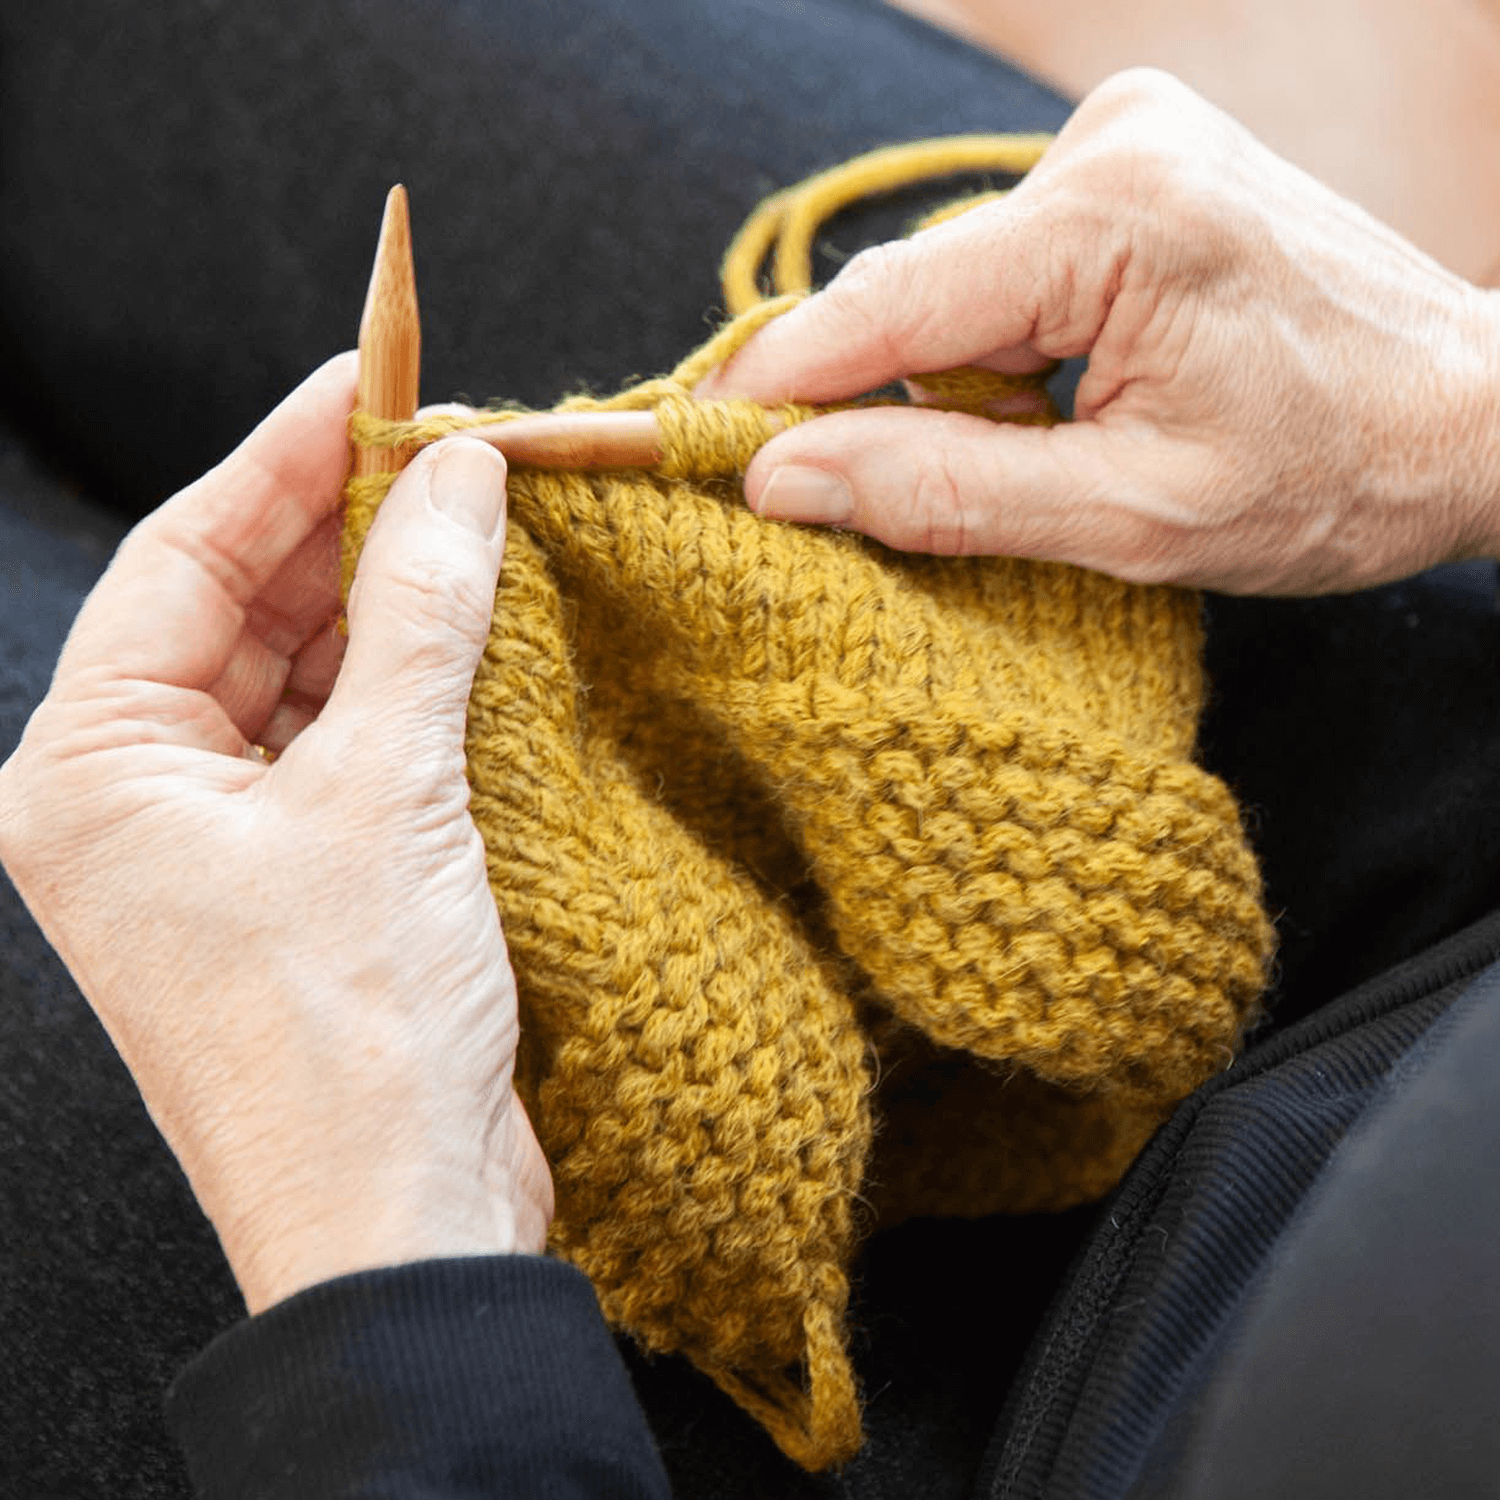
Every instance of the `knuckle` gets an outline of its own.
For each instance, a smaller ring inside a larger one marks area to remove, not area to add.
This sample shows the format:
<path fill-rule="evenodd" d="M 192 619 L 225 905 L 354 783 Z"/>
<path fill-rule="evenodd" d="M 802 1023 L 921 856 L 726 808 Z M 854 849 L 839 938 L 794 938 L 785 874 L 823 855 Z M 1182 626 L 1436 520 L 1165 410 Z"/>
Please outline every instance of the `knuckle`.
<path fill-rule="evenodd" d="M 1252 228 L 1233 193 L 1232 140 L 1216 139 L 1210 130 L 1187 133 L 1176 127 L 1167 130 L 1131 128 L 1102 136 L 1078 155 L 1069 203 L 1071 215 L 1090 244 L 1115 246 L 1155 275 L 1176 269 L 1195 277 L 1220 265 Z"/>
<path fill-rule="evenodd" d="M 1186 104 L 1199 101 L 1199 97 L 1176 77 L 1161 69 L 1148 66 L 1132 66 L 1110 75 L 1090 92 L 1079 107 L 1078 114 L 1091 123 L 1098 124 L 1115 121 L 1124 116 L 1141 116 L 1164 110 L 1179 110 Z"/>
<path fill-rule="evenodd" d="M 466 641 L 482 641 L 487 634 L 494 599 L 469 575 L 434 562 L 408 560 L 399 571 L 394 571 L 381 580 L 382 608 L 410 627 L 419 652 L 448 655 L 454 636 Z"/>
<path fill-rule="evenodd" d="M 963 555 L 970 549 L 970 533 L 962 489 L 957 473 L 948 458 L 938 450 L 918 469 L 910 502 L 909 533 L 913 549 L 939 555 Z"/>
<path fill-rule="evenodd" d="M 907 311 L 917 302 L 919 258 L 908 244 L 893 242 L 870 246 L 853 257 L 824 291 L 825 306 L 837 318 L 839 334 L 876 356 L 882 364 L 897 365 L 905 360 Z"/>
<path fill-rule="evenodd" d="M 1117 200 L 1126 186 L 1133 196 L 1148 196 L 1152 190 L 1188 176 L 1205 176 L 1203 168 L 1218 155 L 1214 145 L 1222 136 L 1226 117 L 1176 78 L 1156 68 L 1137 67 L 1112 75 L 1088 95 L 1075 114 L 1078 164 Z"/>

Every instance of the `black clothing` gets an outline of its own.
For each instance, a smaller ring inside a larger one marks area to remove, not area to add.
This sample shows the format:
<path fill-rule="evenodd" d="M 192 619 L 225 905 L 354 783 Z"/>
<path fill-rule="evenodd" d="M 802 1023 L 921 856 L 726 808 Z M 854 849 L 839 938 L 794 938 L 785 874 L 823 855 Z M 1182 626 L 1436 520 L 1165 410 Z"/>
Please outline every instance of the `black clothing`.
<path fill-rule="evenodd" d="M 1182 1107 L 1112 1197 L 1054 1310 L 966 1493 L 978 1500 L 1006 1497 L 1384 1497 L 1488 1495 L 1499 1472 L 1500 1285 L 1490 1264 L 1500 1225 L 1500 1112 L 1493 1104 L 1500 1055 L 1500 915 L 1255 1048 Z M 171 1416 L 204 1500 L 265 1500 L 381 1494 L 663 1496 L 667 1481 L 585 1280 L 570 1268 L 529 1257 L 432 1262 L 330 1282 L 228 1332 L 177 1382 Z M 682 1495 L 932 1494 L 920 1468 L 900 1473 L 862 1453 L 842 1478 L 784 1477 L 770 1490 L 748 1486 L 694 1419 L 653 1408 Z"/>
<path fill-rule="evenodd" d="M 960 130 L 1056 128 L 1069 104 L 997 61 L 869 0 L 505 0 L 336 0 L 227 7 L 205 0 L 123 7 L 86 0 L 72 7 L 0 6 L 0 633 L 0 757 L 12 748 L 85 589 L 126 522 L 215 460 L 316 362 L 353 339 L 385 187 L 399 176 L 411 189 L 427 358 L 423 398 L 511 396 L 535 401 L 665 368 L 704 335 L 718 300 L 715 265 L 731 233 L 761 194 L 878 143 Z M 679 1496 L 965 1496 L 979 1474 L 1033 1476 L 1047 1495 L 1130 1493 L 1159 1454 L 1185 1454 L 1211 1415 L 1226 1453 L 1233 1392 L 1193 1362 L 1152 1377 L 1152 1307 L 1227 1337 L 1241 1303 L 1227 1283 L 1179 1304 L 1180 1249 L 1213 1244 L 1215 1204 L 1234 1206 L 1261 1149 L 1234 1145 L 1301 1130 L 1304 1108 L 1345 1118 L 1435 1011 L 1382 1001 L 1378 1046 L 1322 1079 L 1318 1062 L 1242 1063 L 1188 1104 L 1110 1205 L 1057 1218 L 912 1224 L 876 1237 L 856 1266 L 854 1355 L 866 1388 L 869 1445 L 840 1476 L 804 1476 L 727 1400 L 681 1363 L 622 1350 Z M 1476 564 L 1348 598 L 1304 601 L 1210 600 L 1204 756 L 1245 802 L 1284 944 L 1270 1030 L 1257 1047 L 1319 1045 L 1331 998 L 1443 943 L 1500 906 L 1500 628 L 1493 566 Z M 184 1500 L 190 1484 L 158 1415 L 167 1382 L 243 1310 L 211 1232 L 88 1008 L 0 876 L 0 1498 Z M 866 241 L 899 232 L 921 193 L 834 224 L 821 272 Z M 1226 1238 L 1272 1255 L 1291 1202 L 1284 1191 L 1270 1213 L 1250 1204 Z M 547 1267 L 529 1308 L 557 1314 L 560 1341 L 589 1340 L 587 1307 L 547 1301 L 568 1273 Z M 1095 1466 L 1113 1394 L 1137 1391 L 1149 1417 Z M 532 1275 L 495 1266 L 478 1273 L 414 1268 L 409 1274 L 452 1329 L 452 1274 Z M 1017 1384 L 1016 1371 L 1074 1250 L 1092 1229 L 1089 1251 Z M 346 1317 L 343 1285 L 314 1294 L 333 1321 Z M 224 1382 L 265 1373 L 270 1343 Z M 248 1324 L 213 1359 L 264 1337 Z M 386 1326 L 370 1295 L 357 1316 Z"/>
<path fill-rule="evenodd" d="M 1492 1494 L 1500 1451 L 1494 1392 L 1500 1388 L 1500 1288 L 1486 1268 L 1500 1218 L 1500 1111 L 1474 1074 L 1500 1065 L 1500 915 L 1496 915 L 1263 1042 L 1185 1102 L 1130 1169 L 1051 1310 L 975 1484 L 977 1497 L 1328 1497 Z"/>
<path fill-rule="evenodd" d="M 592 1500 L 666 1500 L 669 1489 L 647 1426 L 584 1275 L 558 1262 L 520 1255 L 510 1258 L 445 1260 L 351 1276 L 297 1295 L 221 1336 L 175 1385 L 169 1413 L 202 1500 L 316 1500 L 372 1494 L 452 1500 L 541 1495 Z"/>

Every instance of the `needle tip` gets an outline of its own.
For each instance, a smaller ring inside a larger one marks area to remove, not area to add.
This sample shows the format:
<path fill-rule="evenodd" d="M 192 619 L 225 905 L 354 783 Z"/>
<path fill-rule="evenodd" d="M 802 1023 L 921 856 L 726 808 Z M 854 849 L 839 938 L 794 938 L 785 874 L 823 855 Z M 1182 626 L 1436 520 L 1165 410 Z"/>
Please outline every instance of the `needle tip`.
<path fill-rule="evenodd" d="M 368 290 L 361 321 L 361 340 L 362 344 L 372 321 L 378 314 L 416 318 L 416 291 L 408 199 L 404 185 L 398 184 L 391 188 L 387 196 Z"/>
<path fill-rule="evenodd" d="M 403 184 L 397 183 L 390 188 L 385 201 L 379 244 L 382 249 L 390 244 L 392 254 L 410 254 L 410 220 L 408 194 Z"/>
<path fill-rule="evenodd" d="M 387 195 L 374 262 L 359 328 L 360 369 L 358 399 L 361 408 L 375 415 L 403 420 L 410 417 L 417 406 L 420 363 L 420 321 L 417 299 L 408 202 L 405 187 L 397 183 Z M 385 461 L 390 455 L 362 449 L 355 454 L 356 472 Z"/>

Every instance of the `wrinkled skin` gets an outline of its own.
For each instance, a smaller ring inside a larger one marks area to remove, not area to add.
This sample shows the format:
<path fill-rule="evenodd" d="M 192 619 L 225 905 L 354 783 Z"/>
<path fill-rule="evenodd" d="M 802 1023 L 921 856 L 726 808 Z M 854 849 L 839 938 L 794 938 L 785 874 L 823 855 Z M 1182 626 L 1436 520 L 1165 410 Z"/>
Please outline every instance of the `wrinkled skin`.
<path fill-rule="evenodd" d="M 338 1273 L 440 1255 L 542 1249 L 552 1206 L 551 1177 L 511 1082 L 517 1031 L 516 992 L 467 799 L 463 757 L 464 708 L 489 621 L 503 542 L 503 462 L 473 439 L 451 439 L 420 454 L 393 489 L 367 541 L 349 611 L 348 651 L 336 630 L 336 508 L 356 371 L 348 355 L 317 371 L 232 456 L 137 527 L 87 602 L 21 745 L 0 771 L 0 858 L 107 1027 L 217 1230 L 252 1311 Z M 1260 146 L 1233 122 L 1163 75 L 1132 72 L 1088 98 L 1042 163 L 1009 199 L 853 261 L 829 288 L 760 333 L 710 385 L 709 393 L 830 400 L 968 361 L 1017 372 L 1087 353 L 1076 424 L 1046 432 L 916 407 L 830 414 L 780 435 L 757 455 L 745 480 L 748 501 L 766 514 L 840 521 L 900 547 L 1052 556 L 1138 579 L 1280 593 L 1351 589 L 1496 547 L 1500 353 L 1494 302 Z M 784 481 L 790 467 L 843 481 L 843 499 Z"/>
<path fill-rule="evenodd" d="M 425 451 L 401 477 L 372 531 L 350 603 L 347 652 L 337 628 L 337 508 L 356 364 L 346 355 L 313 374 L 229 459 L 137 526 L 84 606 L 19 749 L 0 770 L 0 858 L 109 1031 L 215 1228 L 252 1312 L 336 1274 L 439 1255 L 542 1249 L 551 1208 L 551 1177 L 510 1081 L 518 1030 L 515 987 L 468 802 L 462 746 L 466 700 L 488 627 L 503 542 L 504 461 L 482 444 L 460 439 Z"/>
<path fill-rule="evenodd" d="M 1448 560 L 1494 553 L 1500 528 L 1500 322 L 1495 299 L 1451 274 L 1374 219 L 1269 152 L 1241 127 L 1166 75 L 1141 69 L 1109 80 L 1085 100 L 1039 165 L 1010 196 L 929 231 L 858 255 L 825 290 L 759 333 L 702 393 L 817 401 L 843 400 L 898 378 L 973 363 L 1011 372 L 1036 371 L 1052 359 L 1088 356 L 1073 425 L 1052 430 L 994 426 L 974 417 L 902 408 L 831 414 L 780 435 L 756 456 L 745 481 L 749 504 L 771 516 L 843 524 L 902 549 L 1039 556 L 1094 567 L 1134 581 L 1192 584 L 1233 592 L 1300 594 L 1360 589 Z"/>

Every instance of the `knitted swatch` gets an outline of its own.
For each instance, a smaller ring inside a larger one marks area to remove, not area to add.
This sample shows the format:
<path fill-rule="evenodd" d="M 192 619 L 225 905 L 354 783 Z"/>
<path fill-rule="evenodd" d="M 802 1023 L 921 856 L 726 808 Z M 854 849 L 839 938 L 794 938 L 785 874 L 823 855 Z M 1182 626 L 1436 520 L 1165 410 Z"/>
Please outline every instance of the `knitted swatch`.
<path fill-rule="evenodd" d="M 1106 1191 L 1174 1103 L 1228 1062 L 1261 992 L 1272 939 L 1232 796 L 1190 759 L 1203 693 L 1198 596 L 1043 563 L 898 555 L 853 535 L 762 520 L 744 507 L 738 476 L 772 426 L 748 403 L 692 403 L 687 391 L 785 303 L 766 303 L 741 317 L 667 378 L 564 409 L 650 408 L 663 428 L 664 460 L 654 471 L 567 473 L 512 469 L 508 540 L 491 635 L 470 699 L 467 745 L 472 804 L 520 987 L 522 1045 L 516 1080 L 557 1182 L 551 1248 L 590 1274 L 607 1317 L 653 1350 L 681 1352 L 755 1416 L 794 1460 L 813 1470 L 847 1458 L 860 1443 L 859 1405 L 845 1345 L 847 1271 L 859 1232 L 906 1215 L 1061 1209 Z M 356 418 L 358 443 L 429 442 L 465 419 L 391 425 Z M 389 477 L 351 483 L 347 517 L 350 568 Z"/>

